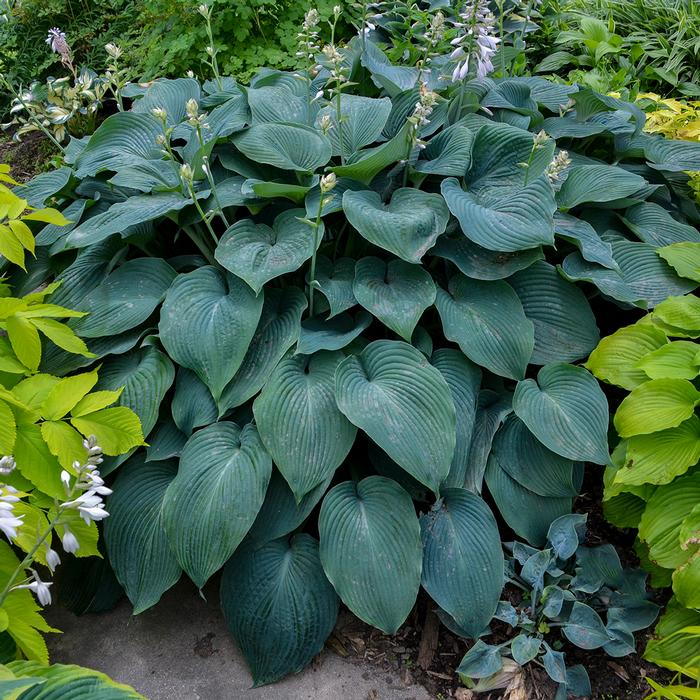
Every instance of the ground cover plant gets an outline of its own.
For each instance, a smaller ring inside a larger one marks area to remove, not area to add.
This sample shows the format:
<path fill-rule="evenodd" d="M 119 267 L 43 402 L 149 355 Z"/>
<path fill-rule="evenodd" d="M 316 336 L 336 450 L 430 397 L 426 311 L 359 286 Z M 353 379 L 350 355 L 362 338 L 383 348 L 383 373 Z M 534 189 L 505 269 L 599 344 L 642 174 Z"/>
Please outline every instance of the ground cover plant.
<path fill-rule="evenodd" d="M 103 531 L 106 554 L 136 613 L 151 607 L 185 572 L 200 589 L 222 566 L 221 605 L 233 635 L 249 662 L 256 685 L 304 668 L 332 632 L 340 600 L 361 619 L 389 634 L 396 631 L 412 609 L 422 585 L 448 626 L 486 646 L 490 621 L 501 613 L 504 576 L 534 586 L 527 594 L 538 616 L 545 583 L 563 603 L 553 618 L 570 644 L 631 653 L 634 632 L 654 621 L 638 575 L 623 571 L 581 544 L 575 525 L 554 536 L 569 517 L 586 469 L 608 464 L 608 401 L 595 377 L 582 365 L 601 338 L 700 284 L 668 250 L 700 244 L 699 217 L 686 172 L 700 170 L 700 144 L 644 133 L 645 113 L 636 105 L 580 86 L 555 84 L 540 77 L 489 78 L 499 60 L 498 20 L 483 3 L 473 3 L 454 15 L 425 16 L 412 60 L 396 66 L 375 40 L 386 38 L 384 19 L 365 14 L 360 34 L 346 46 L 322 45 L 320 15 L 308 11 L 298 40 L 304 71 L 261 70 L 246 88 L 221 72 L 214 49 L 207 54 L 211 80 L 181 78 L 121 89 L 124 110 L 108 117 L 92 135 L 71 139 L 63 149 L 63 165 L 16 190 L 32 207 L 55 206 L 64 218 L 36 231 L 25 268 L 9 277 L 18 300 L 50 283 L 51 304 L 80 312 L 66 326 L 86 344 L 82 356 L 48 344 L 31 370 L 93 386 L 139 416 L 145 439 L 108 452 L 100 472 L 114 478 Z M 585 670 L 568 669 L 559 648 L 544 647 L 546 630 L 527 616 L 518 620 L 508 659 L 520 667 L 539 655 L 562 696 L 586 686 Z M 609 610 L 607 596 L 632 603 L 637 617 Z M 518 541 L 504 558 L 500 540 Z M 505 72 L 520 70 L 501 53 Z M 596 578 L 602 559 L 612 574 Z"/>

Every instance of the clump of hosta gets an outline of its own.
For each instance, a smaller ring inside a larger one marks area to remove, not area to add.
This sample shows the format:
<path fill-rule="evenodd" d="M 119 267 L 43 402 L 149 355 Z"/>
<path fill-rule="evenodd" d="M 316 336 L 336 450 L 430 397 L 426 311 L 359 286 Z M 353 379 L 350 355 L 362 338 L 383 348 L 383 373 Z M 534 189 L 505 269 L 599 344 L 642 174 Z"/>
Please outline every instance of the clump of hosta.
<path fill-rule="evenodd" d="M 600 329 L 627 325 L 670 295 L 689 294 L 699 282 L 683 275 L 685 247 L 671 264 L 666 246 L 700 244 L 699 221 L 683 171 L 700 169 L 696 145 L 643 133 L 643 114 L 633 105 L 590 89 L 552 84 L 541 78 L 492 79 L 495 24 L 482 3 L 470 3 L 456 28 L 446 11 L 444 41 L 459 29 L 458 56 L 425 54 L 395 65 L 380 44 L 391 13 L 385 6 L 361 9 L 363 32 L 346 46 L 321 39 L 321 18 L 309 9 L 300 32 L 300 72 L 262 71 L 244 88 L 226 76 L 200 84 L 192 76 L 133 87 L 131 109 L 108 117 L 88 140 L 70 142 L 66 167 L 28 187 L 55 199 L 72 223 L 66 230 L 43 229 L 30 285 L 61 280 L 55 300 L 90 315 L 69 322 L 96 357 L 69 358 L 54 348 L 42 366 L 69 379 L 99 370 L 99 392 L 125 389 L 115 400 L 139 414 L 147 445 L 129 444 L 130 455 L 108 461 L 116 475 L 103 529 L 106 554 L 136 613 L 150 608 L 185 573 L 201 589 L 222 569 L 220 606 L 258 684 L 272 682 L 307 665 L 333 630 L 340 600 L 359 618 L 391 635 L 407 620 L 421 590 L 469 638 L 478 639 L 500 606 L 506 563 L 500 541 L 518 539 L 541 551 L 553 522 L 574 510 L 587 464 L 610 464 L 608 398 L 583 363 L 600 341 Z M 557 578 L 557 586 L 588 606 L 567 580 Z M 596 563 L 582 557 L 576 565 L 592 577 Z M 459 62 L 462 76 L 455 84 L 450 75 Z"/>

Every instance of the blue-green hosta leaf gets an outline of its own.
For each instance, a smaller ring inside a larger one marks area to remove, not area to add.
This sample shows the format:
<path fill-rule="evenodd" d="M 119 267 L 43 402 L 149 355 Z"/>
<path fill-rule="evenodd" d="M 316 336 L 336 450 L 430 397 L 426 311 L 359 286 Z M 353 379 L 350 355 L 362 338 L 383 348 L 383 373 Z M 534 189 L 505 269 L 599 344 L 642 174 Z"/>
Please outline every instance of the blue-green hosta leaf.
<path fill-rule="evenodd" d="M 503 659 L 501 655 L 499 647 L 487 644 L 478 639 L 465 655 L 459 665 L 457 671 L 460 675 L 469 678 L 485 678 L 493 675 L 499 672 L 503 666 Z"/>
<path fill-rule="evenodd" d="M 312 172 L 329 162 L 332 148 L 329 140 L 316 130 L 310 127 L 297 124 L 281 123 L 261 123 L 231 137 L 232 142 L 243 154 L 254 161 L 271 165 L 286 170 Z"/>
<path fill-rule="evenodd" d="M 204 136 L 210 139 L 225 137 L 241 130 L 250 120 L 248 102 L 244 94 L 240 94 L 232 97 L 214 108 L 207 116 L 207 122 L 209 125 L 209 133 Z"/>
<path fill-rule="evenodd" d="M 323 648 L 326 639 L 332 632 L 336 622 L 338 610 L 338 599 L 320 564 L 317 541 L 309 535 L 301 533 L 289 539 L 281 538 L 268 543 L 259 548 L 248 546 L 241 548 L 227 564 L 221 583 L 221 605 L 228 627 L 247 661 L 256 687 L 276 681 L 288 674 L 302 671 Z"/>
<path fill-rule="evenodd" d="M 99 373 L 99 380 L 96 386 L 96 390 L 117 390 L 123 386 L 123 391 L 118 401 L 119 405 L 126 406 L 134 411 L 140 419 L 144 435 L 148 435 L 157 422 L 160 406 L 175 377 L 175 368 L 169 358 L 155 347 L 147 346 L 135 352 L 111 356 L 102 364 Z"/>
<path fill-rule="evenodd" d="M 13 188 L 14 193 L 21 198 L 26 199 L 30 206 L 40 208 L 46 206 L 49 199 L 58 193 L 68 184 L 73 173 L 71 169 L 63 165 L 62 167 L 43 173 L 38 174 L 27 183 L 17 187 Z"/>
<path fill-rule="evenodd" d="M 596 346 L 600 337 L 595 317 L 583 292 L 560 276 L 555 267 L 543 261 L 538 261 L 526 269 L 516 273 L 508 280 L 522 303 L 526 317 L 534 324 L 535 341 L 534 350 L 530 362 L 539 366 L 555 361 L 571 362 L 586 357 Z"/>
<path fill-rule="evenodd" d="M 361 148 L 377 141 L 381 134 L 391 111 L 391 100 L 387 97 L 378 99 L 349 94 L 343 95 L 340 101 L 341 117 L 341 124 L 338 128 L 336 103 L 332 103 L 321 109 L 316 118 L 317 125 L 320 118 L 325 116 L 330 118 L 331 126 L 327 134 L 333 146 L 333 155 L 339 155 L 348 156 L 356 152 Z"/>
<path fill-rule="evenodd" d="M 539 441 L 555 453 L 573 460 L 608 464 L 607 434 L 609 417 L 607 400 L 594 377 L 583 368 L 562 363 L 553 363 L 541 368 L 536 379 L 527 379 L 518 383 L 513 400 L 514 411 Z"/>
<path fill-rule="evenodd" d="M 195 428 L 207 425 L 216 422 L 218 415 L 217 406 L 208 388 L 198 377 L 194 372 L 184 367 L 178 367 L 174 393 L 171 403 L 171 410 L 174 422 L 183 433 L 189 437 Z"/>
<path fill-rule="evenodd" d="M 340 178 L 348 178 L 368 185 L 379 172 L 405 158 L 407 154 L 407 141 L 413 125 L 407 124 L 390 140 L 378 146 L 357 152 L 347 164 L 329 168 Z"/>
<path fill-rule="evenodd" d="M 193 202 L 178 192 L 157 192 L 153 194 L 136 195 L 123 202 L 117 202 L 104 212 L 90 217 L 68 234 L 62 243 L 62 249 L 83 248 L 102 240 L 116 233 L 124 235 L 129 234 L 129 227 L 155 220 L 178 211 Z"/>
<path fill-rule="evenodd" d="M 241 405 L 257 393 L 265 383 L 274 369 L 287 351 L 298 339 L 302 314 L 307 305 L 305 294 L 298 287 L 284 289 L 267 289 L 260 320 L 242 363 L 236 374 L 226 387 L 219 402 L 219 412 L 222 416 L 227 410 Z"/>
<path fill-rule="evenodd" d="M 541 640 L 536 637 L 530 636 L 522 632 L 512 640 L 511 647 L 511 653 L 515 662 L 522 666 L 533 660 L 539 652 L 541 647 Z"/>
<path fill-rule="evenodd" d="M 323 239 L 323 223 L 314 235 L 313 228 L 299 219 L 306 217 L 303 209 L 292 209 L 279 214 L 271 227 L 265 224 L 256 224 L 252 219 L 243 219 L 232 225 L 223 235 L 215 251 L 215 258 L 223 267 L 247 282 L 257 295 L 265 283 L 281 275 L 298 269 L 305 261 L 311 257 Z"/>
<path fill-rule="evenodd" d="M 416 171 L 427 174 L 433 174 L 447 176 L 463 177 L 471 165 L 471 150 L 474 137 L 472 132 L 465 126 L 458 123 L 443 130 L 429 141 L 426 147 L 421 153 L 421 157 L 414 166 Z"/>
<path fill-rule="evenodd" d="M 194 371 L 209 388 L 215 400 L 219 399 L 226 385 L 233 377 L 241 365 L 254 334 L 262 312 L 263 294 L 255 296 L 248 286 L 240 279 L 231 275 L 227 278 L 213 267 L 203 267 L 191 272 L 179 275 L 169 290 L 162 307 L 159 328 L 161 340 L 168 353 L 177 363 Z"/>
<path fill-rule="evenodd" d="M 561 208 L 569 209 L 585 202 L 609 202 L 627 197 L 642 189 L 648 183 L 642 177 L 618 167 L 605 164 L 587 164 L 583 165 L 574 165 L 568 170 L 568 174 L 557 195 L 557 202 Z"/>
<path fill-rule="evenodd" d="M 286 357 L 276 367 L 253 406 L 255 418 L 262 440 L 276 465 L 291 487 L 297 501 L 329 477 L 345 459 L 355 439 L 356 429 L 338 409 L 335 398 L 335 371 L 343 356 L 339 353 L 322 352 L 312 357 L 300 355 Z"/>
<path fill-rule="evenodd" d="M 460 271 L 469 278 L 481 280 L 491 280 L 504 279 L 516 272 L 526 268 L 535 262 L 544 258 L 543 250 L 539 247 L 519 251 L 506 253 L 489 250 L 478 245 L 461 233 L 457 233 L 453 236 L 441 236 L 434 247 L 430 250 L 430 254 L 444 258 L 455 264 Z"/>
<path fill-rule="evenodd" d="M 624 240 L 613 240 L 611 244 L 615 259 L 619 266 L 625 283 L 642 299 L 647 301 L 650 309 L 668 297 L 685 294 L 695 289 L 699 284 L 690 280 L 678 277 L 675 272 L 656 252 L 656 246 Z"/>
<path fill-rule="evenodd" d="M 357 191 L 364 191 L 366 188 L 362 182 L 346 177 L 338 177 L 335 187 L 329 192 L 325 193 L 321 197 L 320 187 L 316 186 L 311 189 L 307 195 L 305 201 L 306 214 L 308 218 L 314 220 L 318 214 L 320 208 L 322 217 L 337 212 L 342 211 L 342 202 L 343 196 L 346 190 Z M 324 203 L 321 203 L 322 198 Z"/>
<path fill-rule="evenodd" d="M 551 451 L 535 438 L 522 421 L 515 415 L 510 415 L 496 434 L 492 446 L 492 453 L 502 469 L 523 487 L 541 496 L 550 497 L 575 497 L 578 491 L 575 483 L 574 462 Z"/>
<path fill-rule="evenodd" d="M 355 260 L 350 258 L 340 258 L 333 262 L 325 256 L 319 255 L 316 261 L 316 277 L 317 289 L 325 296 L 330 308 L 328 318 L 332 318 L 356 305 L 357 301 L 353 293 L 353 284 L 355 272 Z"/>
<path fill-rule="evenodd" d="M 497 392 L 490 389 L 482 389 L 479 393 L 477 399 L 477 408 L 465 475 L 464 487 L 476 493 L 481 493 L 483 479 L 495 434 L 505 419 L 512 411 L 512 392 Z"/>
<path fill-rule="evenodd" d="M 370 462 L 378 474 L 394 481 L 407 491 L 414 501 L 418 501 L 427 502 L 431 500 L 430 493 L 428 489 L 394 462 L 389 456 L 374 443 L 369 443 L 368 448 L 368 453 Z"/>
<path fill-rule="evenodd" d="M 635 132 L 640 133 L 646 118 L 644 113 L 636 104 L 627 102 L 595 91 L 587 87 L 579 87 L 578 91 L 570 96 L 575 101 L 577 119 L 585 121 L 602 113 L 621 111 L 629 113 L 635 124 Z"/>
<path fill-rule="evenodd" d="M 265 499 L 256 519 L 247 536 L 258 545 L 287 535 L 297 529 L 306 519 L 319 502 L 327 490 L 333 475 L 331 474 L 326 480 L 315 487 L 297 503 L 296 499 L 287 482 L 277 469 L 273 469 L 272 476 L 266 492 Z"/>
<path fill-rule="evenodd" d="M 580 251 L 583 258 L 588 261 L 613 270 L 619 270 L 618 266 L 613 257 L 610 244 L 602 240 L 592 225 L 581 219 L 562 213 L 557 213 L 554 217 L 554 226 L 556 235 L 575 244 Z"/>
<path fill-rule="evenodd" d="M 526 488 L 508 474 L 500 465 L 495 456 L 491 455 L 488 459 L 485 475 L 485 481 L 501 516 L 518 537 L 522 537 L 534 546 L 544 546 L 551 523 L 560 517 L 571 513 L 573 497 L 543 497 Z"/>
<path fill-rule="evenodd" d="M 431 275 L 420 266 L 407 263 L 401 260 L 393 260 L 387 263 L 377 257 L 365 257 L 356 262 L 353 293 L 358 302 L 386 326 L 393 330 L 409 343 L 414 330 L 423 312 L 435 302 L 436 288 Z"/>
<path fill-rule="evenodd" d="M 78 335 L 89 338 L 112 336 L 131 329 L 148 319 L 163 299 L 176 276 L 175 270 L 161 258 L 138 258 L 126 262 L 109 275 L 104 281 L 88 293 L 77 306 L 79 310 L 87 312 L 87 316 L 71 322 L 72 327 Z"/>
<path fill-rule="evenodd" d="M 46 665 L 35 661 L 12 661 L 5 667 L 18 677 L 16 686 L 6 687 L 2 684 L 16 682 L 8 680 L 0 681 L 0 689 L 9 691 L 9 695 L 3 695 L 6 699 L 37 700 L 51 700 L 55 698 L 92 698 L 96 700 L 146 700 L 144 696 L 136 692 L 132 687 L 118 683 L 102 673 L 75 665 L 59 664 Z"/>
<path fill-rule="evenodd" d="M 610 642 L 611 638 L 598 614 L 589 606 L 576 600 L 566 623 L 562 629 L 564 636 L 570 641 L 580 648 L 589 650 L 598 648 Z"/>
<path fill-rule="evenodd" d="M 605 125 L 593 122 L 583 122 L 571 117 L 548 117 L 542 123 L 542 127 L 547 134 L 553 139 L 568 138 L 586 138 L 604 132 L 606 129 Z"/>
<path fill-rule="evenodd" d="M 456 445 L 449 473 L 442 486 L 464 487 L 469 464 L 469 457 L 476 416 L 478 395 L 481 378 L 480 368 L 455 349 L 443 348 L 434 352 L 430 360 L 431 364 L 438 369 L 449 386 L 456 412 Z"/>
<path fill-rule="evenodd" d="M 565 656 L 563 652 L 556 651 L 552 650 L 546 642 L 544 642 L 545 652 L 542 657 L 544 668 L 550 678 L 557 683 L 566 683 L 567 671 L 565 661 Z"/>
<path fill-rule="evenodd" d="M 572 514 L 559 518 L 553 522 L 549 529 L 547 536 L 547 540 L 558 558 L 565 560 L 573 556 L 580 545 L 585 540 L 586 532 L 586 528 L 587 514 Z"/>
<path fill-rule="evenodd" d="M 659 205 L 651 202 L 644 202 L 629 208 L 624 214 L 623 221 L 628 227 L 642 242 L 659 247 L 681 242 L 691 242 L 700 243 L 700 232 L 694 227 L 683 223 L 673 216 L 665 209 Z"/>
<path fill-rule="evenodd" d="M 258 87 L 247 89 L 247 99 L 250 109 L 252 118 L 251 125 L 256 125 L 268 123 L 283 123 L 307 125 L 313 122 L 313 117 L 318 111 L 317 104 L 311 103 L 306 95 L 296 94 L 286 85 L 265 85 Z"/>
<path fill-rule="evenodd" d="M 483 120 L 475 138 L 472 150 L 472 164 L 467 176 L 466 182 L 470 190 L 477 190 L 496 185 L 501 185 L 508 181 L 519 188 L 524 185 L 527 170 L 527 181 L 531 184 L 540 179 L 552 159 L 554 151 L 554 141 L 550 139 L 542 146 L 533 152 L 534 142 L 534 134 L 522 129 L 503 123 L 487 120 Z M 522 164 L 530 162 L 529 168 L 524 168 Z M 549 191 L 552 202 L 551 187 L 542 191 Z"/>
<path fill-rule="evenodd" d="M 520 251 L 536 247 L 542 244 L 554 245 L 553 217 L 556 207 L 551 186 L 545 177 L 539 177 L 526 186 L 516 186 L 508 184 L 482 188 L 476 191 L 464 191 L 456 179 L 449 178 L 442 181 L 441 191 L 450 210 L 459 221 L 462 230 L 469 239 L 481 246 L 490 250 L 506 252 Z"/>
<path fill-rule="evenodd" d="M 410 345 L 399 341 L 379 340 L 371 343 L 358 355 L 351 355 L 341 362 L 336 371 L 336 398 L 338 407 L 352 423 L 360 428 L 405 470 L 436 493 L 440 484 L 448 474 L 456 443 L 455 410 L 449 387 L 439 371 L 430 365 L 422 354 Z"/>
<path fill-rule="evenodd" d="M 410 496 L 395 481 L 379 476 L 370 476 L 357 483 L 348 481 L 337 485 L 324 498 L 319 517 L 320 558 L 325 572 L 341 599 L 359 618 L 389 634 L 395 633 L 413 608 L 420 584 L 422 557 L 419 523 Z"/>
<path fill-rule="evenodd" d="M 394 97 L 402 91 L 411 89 L 418 80 L 420 72 L 418 68 L 394 65 L 373 41 L 367 41 L 362 44 L 361 63 L 370 73 L 373 81 L 377 87 L 386 90 L 390 97 Z"/>
<path fill-rule="evenodd" d="M 486 95 L 480 103 L 484 106 L 490 108 L 504 109 L 525 115 L 534 115 L 537 111 L 537 103 L 531 96 L 531 90 L 528 85 L 518 80 L 505 80 L 495 85 Z"/>
<path fill-rule="evenodd" d="M 125 201 L 115 203 L 106 211 L 90 218 L 83 222 L 68 235 L 63 242 L 63 249 L 80 248 L 92 245 L 96 242 L 117 233 L 122 234 L 130 227 L 157 219 L 179 210 L 192 203 L 192 200 L 177 192 L 163 192 L 153 194 L 132 196 Z"/>
<path fill-rule="evenodd" d="M 61 238 L 66 236 L 76 227 L 88 205 L 92 205 L 92 201 L 85 199 L 78 199 L 71 202 L 61 213 L 72 223 L 62 226 L 54 224 L 49 224 L 43 227 L 35 237 L 35 242 L 37 246 L 48 246 L 56 244 Z"/>
<path fill-rule="evenodd" d="M 655 135 L 647 137 L 644 142 L 644 153 L 651 166 L 659 170 L 671 172 L 696 171 L 700 169 L 700 144 L 691 141 L 681 140 L 674 140 Z"/>
<path fill-rule="evenodd" d="M 302 322 L 295 353 L 300 354 L 310 355 L 321 350 L 340 350 L 346 347 L 362 333 L 372 323 L 372 316 L 362 308 L 354 317 L 348 313 L 344 313 L 329 319 L 325 319 L 319 316 L 315 316 L 307 319 Z"/>
<path fill-rule="evenodd" d="M 131 112 L 149 115 L 154 108 L 164 109 L 167 114 L 167 122 L 169 126 L 176 126 L 186 118 L 186 104 L 191 98 L 198 102 L 201 96 L 200 87 L 198 81 L 192 78 L 178 78 L 176 79 L 158 79 L 151 84 L 142 96 L 134 101 Z"/>
<path fill-rule="evenodd" d="M 187 436 L 179 430 L 173 421 L 168 418 L 158 422 L 147 437 L 148 445 L 146 449 L 146 462 L 160 461 L 180 456 L 183 447 L 187 440 Z"/>
<path fill-rule="evenodd" d="M 162 133 L 162 126 L 151 114 L 139 114 L 132 112 L 118 112 L 105 120 L 92 135 L 78 156 L 75 162 L 76 175 L 80 178 L 95 175 L 104 170 L 118 171 L 123 167 L 131 166 L 137 160 L 156 160 L 163 157 L 160 146 L 156 142 L 156 137 Z"/>
<path fill-rule="evenodd" d="M 142 160 L 136 162 L 131 166 L 121 168 L 118 172 L 109 179 L 109 183 L 121 187 L 135 189 L 141 192 L 148 193 L 154 190 L 161 190 L 170 191 L 179 189 L 181 185 L 177 164 L 170 160 L 158 160 L 150 161 Z"/>
<path fill-rule="evenodd" d="M 621 273 L 615 270 L 584 260 L 580 253 L 575 252 L 568 255 L 563 261 L 559 270 L 563 278 L 570 282 L 588 282 L 594 285 L 605 295 L 618 301 L 646 308 L 646 301 L 640 299 L 639 294 L 632 289 L 625 281 Z"/>
<path fill-rule="evenodd" d="M 189 439 L 182 452 L 178 474 L 169 486 L 163 500 L 163 520 L 171 547 L 181 566 L 199 588 L 230 558 L 252 525 L 263 502 L 271 473 L 272 461 L 261 442 L 256 428 L 250 423 L 241 429 L 234 423 L 223 422 L 211 425 L 198 432 Z"/>
<path fill-rule="evenodd" d="M 343 196 L 343 208 L 350 224 L 366 239 L 375 245 L 391 252 L 409 263 L 418 263 L 426 252 L 434 245 L 438 237 L 445 231 L 450 214 L 441 196 L 411 188 L 402 188 L 395 191 L 388 205 L 383 203 L 379 194 L 373 191 L 353 192 L 347 190 Z"/>
<path fill-rule="evenodd" d="M 477 638 L 489 623 L 496 609 L 502 588 L 504 563 L 497 523 L 486 503 L 478 496 L 462 488 L 447 488 L 442 491 L 440 500 L 420 519 L 423 555 L 422 584 L 433 600 L 472 638 Z"/>
<path fill-rule="evenodd" d="M 447 339 L 458 343 L 463 353 L 471 360 L 497 374 L 513 379 L 522 379 L 534 348 L 534 332 L 532 322 L 527 319 L 517 295 L 507 283 L 500 280 L 488 282 L 470 279 L 458 274 L 449 280 L 449 292 L 438 288 L 436 303 Z"/>
<path fill-rule="evenodd" d="M 109 559 L 116 576 L 134 607 L 134 614 L 140 613 L 156 604 L 164 593 L 180 579 L 181 568 L 170 548 L 163 524 L 162 511 L 163 498 L 167 488 L 177 474 L 176 462 L 146 462 L 140 457 L 134 457 L 122 466 L 114 485 L 114 492 L 107 500 L 107 509 L 111 516 L 104 522 L 104 536 Z"/>

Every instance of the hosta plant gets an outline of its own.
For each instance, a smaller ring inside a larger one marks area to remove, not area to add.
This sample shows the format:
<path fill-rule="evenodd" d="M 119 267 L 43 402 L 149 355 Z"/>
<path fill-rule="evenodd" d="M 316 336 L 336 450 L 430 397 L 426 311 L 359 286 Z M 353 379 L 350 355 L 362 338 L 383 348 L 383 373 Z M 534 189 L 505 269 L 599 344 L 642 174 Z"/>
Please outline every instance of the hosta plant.
<path fill-rule="evenodd" d="M 647 561 L 658 585 L 672 585 L 675 602 L 687 608 L 696 625 L 700 603 L 700 469 L 700 427 L 698 379 L 700 375 L 700 301 L 697 296 L 669 297 L 658 305 L 651 314 L 603 339 L 586 364 L 601 379 L 631 391 L 618 406 L 613 423 L 621 439 L 613 454 L 613 464 L 607 468 L 604 504 L 608 518 L 620 527 L 638 527 L 638 542 L 643 561 Z M 700 636 L 690 634 L 675 645 L 650 642 L 646 657 L 673 670 L 688 664 L 689 659 L 700 657 Z M 683 275 L 700 281 L 700 244 L 670 245 L 659 252 Z M 693 626 L 687 621 L 682 627 Z"/>
<path fill-rule="evenodd" d="M 37 206 L 53 197 L 72 224 L 38 232 L 36 262 L 14 280 L 21 289 L 42 280 L 60 280 L 53 302 L 90 314 L 69 322 L 94 358 L 46 352 L 40 369 L 60 375 L 100 364 L 98 390 L 125 387 L 118 401 L 139 415 L 149 448 L 106 461 L 103 471 L 116 473 L 103 534 L 111 563 L 137 613 L 153 605 L 185 572 L 201 589 L 220 568 L 222 609 L 259 685 L 305 667 L 332 632 L 340 600 L 362 619 L 388 633 L 396 632 L 414 605 L 420 587 L 470 636 L 476 639 L 492 618 L 501 596 L 504 563 L 498 521 L 533 547 L 544 547 L 551 522 L 571 512 L 586 462 L 608 464 L 608 403 L 595 378 L 581 364 L 600 341 L 597 313 L 607 328 L 625 324 L 628 313 L 694 289 L 698 283 L 678 275 L 656 250 L 677 241 L 700 241 L 683 171 L 700 165 L 699 146 L 643 134 L 644 114 L 634 105 L 584 89 L 535 78 L 496 80 L 484 77 L 491 56 L 460 36 L 465 49 L 446 64 L 393 65 L 367 32 L 342 47 L 321 47 L 311 14 L 300 37 L 310 70 L 295 74 L 263 69 L 247 88 L 224 76 L 202 84 L 188 77 L 130 88 L 131 108 L 107 118 L 90 138 L 70 140 L 64 166 L 29 183 L 26 197 Z"/>
<path fill-rule="evenodd" d="M 614 548 L 609 544 L 592 547 L 585 546 L 586 515 L 573 514 L 562 516 L 553 522 L 547 534 L 547 548 L 539 550 L 520 542 L 507 543 L 506 575 L 508 600 L 500 600 L 494 618 L 508 626 L 509 639 L 497 646 L 480 640 L 467 652 L 458 668 L 462 681 L 479 693 L 502 687 L 510 688 L 523 683 L 523 667 L 532 662 L 540 664 L 558 688 L 556 698 L 564 700 L 570 696 L 590 696 L 591 690 L 587 672 L 581 665 L 567 668 L 565 654 L 561 650 L 561 638 L 584 650 L 601 649 L 612 657 L 627 656 L 635 651 L 634 632 L 646 628 L 656 619 L 659 607 L 648 599 L 645 573 L 635 569 L 623 569 Z M 454 631 L 460 632 L 449 619 L 445 621 Z"/>

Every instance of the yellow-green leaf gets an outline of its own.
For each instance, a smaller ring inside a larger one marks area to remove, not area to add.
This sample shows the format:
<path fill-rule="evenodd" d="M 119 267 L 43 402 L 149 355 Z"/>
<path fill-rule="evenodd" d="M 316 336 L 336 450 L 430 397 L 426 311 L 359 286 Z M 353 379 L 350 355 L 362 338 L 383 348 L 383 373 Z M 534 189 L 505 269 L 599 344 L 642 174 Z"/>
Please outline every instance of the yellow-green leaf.
<path fill-rule="evenodd" d="M 11 220 L 8 224 L 15 236 L 22 246 L 33 254 L 35 249 L 35 244 L 34 237 L 30 228 L 21 220 Z"/>
<path fill-rule="evenodd" d="M 39 319 L 32 319 L 33 325 L 55 344 L 68 352 L 81 355 L 88 357 L 95 357 L 94 353 L 90 352 L 83 340 L 78 337 L 71 328 L 64 324 L 55 320 L 46 318 Z"/>
<path fill-rule="evenodd" d="M 39 335 L 34 326 L 28 321 L 22 318 L 15 316 L 11 316 L 6 321 L 6 329 L 13 349 L 18 359 L 29 369 L 33 371 L 37 371 L 41 358 L 41 343 Z"/>
<path fill-rule="evenodd" d="M 131 449 L 145 444 L 140 421 L 137 415 L 127 407 L 120 406 L 101 410 L 79 417 L 71 418 L 71 424 L 85 436 L 94 435 L 105 454 L 114 456 L 126 453 Z"/>
<path fill-rule="evenodd" d="M 20 242 L 8 226 L 0 224 L 0 255 L 4 256 L 8 260 L 13 263 L 24 269 L 24 249 Z"/>
<path fill-rule="evenodd" d="M 657 250 L 658 255 L 662 258 L 675 269 L 678 275 L 700 282 L 700 243 L 692 242 L 682 242 L 663 247 Z"/>
<path fill-rule="evenodd" d="M 700 373 L 700 369 L 695 365 L 695 358 L 698 352 L 698 344 L 688 341 L 674 341 L 646 355 L 637 363 L 637 367 L 642 370 L 652 379 L 670 378 L 687 379 L 693 379 Z"/>
<path fill-rule="evenodd" d="M 695 406 L 700 400 L 700 393 L 688 380 L 674 379 L 656 379 L 647 382 L 634 389 L 621 403 L 614 418 L 614 424 L 621 437 L 653 433 L 664 429 L 676 427 L 693 415 Z"/>
<path fill-rule="evenodd" d="M 50 391 L 60 382 L 60 378 L 44 373 L 25 378 L 13 387 L 12 392 L 17 399 L 18 399 L 30 409 L 40 410 Z"/>
<path fill-rule="evenodd" d="M 61 466 L 57 459 L 50 451 L 44 440 L 39 426 L 33 425 L 19 425 L 18 428 L 14 454 L 18 471 L 44 493 L 57 498 L 63 498 L 65 494 L 60 478 Z"/>
<path fill-rule="evenodd" d="M 42 436 L 52 454 L 57 457 L 61 465 L 64 469 L 71 470 L 74 461 L 83 462 L 86 456 L 85 450 L 83 446 L 83 437 L 73 427 L 62 421 L 46 421 L 41 424 Z"/>
<path fill-rule="evenodd" d="M 661 302 L 654 308 L 653 315 L 654 319 L 660 319 L 664 324 L 689 331 L 696 331 L 700 330 L 700 298 L 692 295 L 685 296 L 676 296 L 670 297 Z"/>
<path fill-rule="evenodd" d="M 16 424 L 14 415 L 8 404 L 0 400 L 0 457 L 3 455 L 9 455 L 13 453 L 16 436 Z"/>
<path fill-rule="evenodd" d="M 13 512 L 17 516 L 22 516 L 23 522 L 21 526 L 17 528 L 17 536 L 14 541 L 24 552 L 28 553 L 36 544 L 40 537 L 47 532 L 49 524 L 44 512 L 39 508 L 25 501 L 21 501 L 14 504 Z M 42 546 L 35 552 L 35 559 L 45 565 L 46 561 L 45 555 L 46 549 Z"/>
<path fill-rule="evenodd" d="M 92 371 L 61 379 L 49 393 L 42 407 L 42 415 L 47 420 L 57 420 L 64 417 L 82 399 L 86 396 L 95 385 L 98 379 L 97 369 Z"/>
<path fill-rule="evenodd" d="M 59 226 L 64 226 L 71 223 L 62 213 L 55 209 L 51 208 L 45 208 L 32 211 L 22 217 L 23 220 L 36 221 L 52 224 Z"/>
<path fill-rule="evenodd" d="M 76 404 L 71 412 L 72 417 L 80 417 L 107 407 L 117 402 L 123 391 L 123 387 L 114 391 L 105 390 L 93 392 L 87 395 Z"/>

